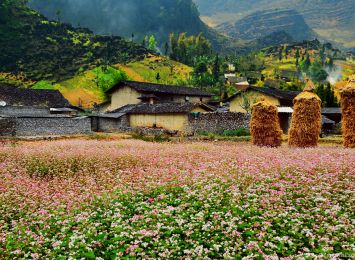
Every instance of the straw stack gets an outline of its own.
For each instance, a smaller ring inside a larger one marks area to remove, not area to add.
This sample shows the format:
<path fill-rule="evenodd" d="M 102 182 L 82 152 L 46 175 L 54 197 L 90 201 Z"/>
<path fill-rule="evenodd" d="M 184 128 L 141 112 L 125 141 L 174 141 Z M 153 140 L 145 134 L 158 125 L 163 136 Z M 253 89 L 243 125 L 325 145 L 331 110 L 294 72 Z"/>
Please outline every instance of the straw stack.
<path fill-rule="evenodd" d="M 342 126 L 344 141 L 344 146 L 350 148 L 355 148 L 355 82 L 353 81 L 349 81 L 348 85 L 342 90 L 341 95 L 342 120 Z"/>
<path fill-rule="evenodd" d="M 321 100 L 316 94 L 308 92 L 303 92 L 294 99 L 294 111 L 292 116 L 291 125 L 289 132 L 289 145 L 297 147 L 312 147 L 317 146 L 319 138 L 321 131 L 322 122 L 321 109 Z"/>
<path fill-rule="evenodd" d="M 277 107 L 263 100 L 253 105 L 252 112 L 252 117 L 250 127 L 251 127 L 252 141 L 254 145 L 260 146 L 279 147 L 282 143 L 282 132 L 279 121 Z"/>
<path fill-rule="evenodd" d="M 316 88 L 315 83 L 314 85 L 313 81 L 308 78 L 306 78 L 306 85 L 304 89 L 304 91 L 310 92 L 314 92 Z"/>

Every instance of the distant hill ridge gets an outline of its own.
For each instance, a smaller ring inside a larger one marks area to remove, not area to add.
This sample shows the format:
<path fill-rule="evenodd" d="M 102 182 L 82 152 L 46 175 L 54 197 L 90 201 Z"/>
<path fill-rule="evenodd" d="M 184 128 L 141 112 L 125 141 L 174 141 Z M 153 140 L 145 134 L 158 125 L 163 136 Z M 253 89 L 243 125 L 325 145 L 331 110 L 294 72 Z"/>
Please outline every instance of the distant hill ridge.
<path fill-rule="evenodd" d="M 295 10 L 266 10 L 264 11 L 259 11 L 248 16 L 234 23 L 224 23 L 217 27 L 217 29 L 224 32 L 230 36 L 238 39 L 251 40 L 259 39 L 276 32 L 284 31 L 297 41 L 316 39 L 316 35 L 306 23 L 303 17 Z"/>
<path fill-rule="evenodd" d="M 207 16 L 209 20 L 212 24 L 221 24 L 228 21 L 233 23 L 253 13 L 270 9 L 293 9 L 300 13 L 312 30 L 325 39 L 343 44 L 347 48 L 355 47 L 355 31 L 353 27 L 355 23 L 355 2 L 352 0 L 326 0 L 322 1 L 316 0 L 255 0 L 193 0 L 197 5 L 202 16 Z"/>

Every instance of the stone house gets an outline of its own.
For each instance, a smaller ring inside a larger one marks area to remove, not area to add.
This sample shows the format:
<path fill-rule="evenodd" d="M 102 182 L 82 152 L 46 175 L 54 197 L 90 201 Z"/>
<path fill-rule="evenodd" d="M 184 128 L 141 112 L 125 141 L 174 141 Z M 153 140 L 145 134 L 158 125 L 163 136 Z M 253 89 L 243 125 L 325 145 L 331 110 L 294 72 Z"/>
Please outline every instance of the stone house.
<path fill-rule="evenodd" d="M 226 84 L 231 86 L 235 88 L 235 89 L 239 91 L 244 90 L 250 86 L 250 85 L 246 77 L 227 76 L 226 76 Z"/>
<path fill-rule="evenodd" d="M 106 131 L 111 132 L 129 129 L 143 128 L 160 129 L 175 132 L 186 132 L 188 121 L 188 117 L 191 113 L 196 115 L 200 113 L 212 112 L 213 108 L 202 103 L 194 103 L 187 102 L 183 103 L 157 103 L 155 104 L 143 103 L 132 105 L 127 105 L 112 112 L 101 115 L 95 120 L 96 122 L 95 128 L 101 131 Z"/>
<path fill-rule="evenodd" d="M 83 133 L 91 132 L 91 126 L 90 119 L 86 117 L 82 117 L 76 116 L 80 109 L 73 106 L 65 99 L 59 91 L 55 90 L 39 90 L 20 88 L 5 84 L 0 84 L 0 136 L 25 136 L 48 135 L 78 134 Z"/>
<path fill-rule="evenodd" d="M 123 81 L 112 88 L 107 92 L 110 96 L 110 103 L 103 107 L 104 110 L 109 111 L 113 111 L 126 105 L 145 103 L 206 103 L 212 98 L 212 94 L 206 92 L 196 88 L 180 86 L 157 84 L 141 82 L 127 81 Z"/>
<path fill-rule="evenodd" d="M 128 105 L 114 111 L 93 118 L 94 131 L 105 132 L 112 132 L 140 130 L 144 129 L 145 133 L 162 133 L 177 134 L 192 135 L 203 132 L 214 133 L 222 133 L 226 130 L 232 130 L 240 128 L 249 128 L 250 115 L 243 113 L 217 112 L 214 108 L 202 103 L 159 103 L 155 104 L 143 103 L 142 104 Z"/>
<path fill-rule="evenodd" d="M 250 104 L 250 108 L 254 103 L 258 102 L 262 98 L 266 100 L 272 104 L 279 107 L 293 107 L 293 99 L 300 93 L 296 91 L 285 91 L 278 89 L 266 87 L 258 87 L 250 86 L 243 91 L 241 91 L 227 99 L 226 101 L 230 103 L 229 110 L 231 112 L 237 112 L 244 113 L 251 112 L 246 110 L 248 103 Z"/>

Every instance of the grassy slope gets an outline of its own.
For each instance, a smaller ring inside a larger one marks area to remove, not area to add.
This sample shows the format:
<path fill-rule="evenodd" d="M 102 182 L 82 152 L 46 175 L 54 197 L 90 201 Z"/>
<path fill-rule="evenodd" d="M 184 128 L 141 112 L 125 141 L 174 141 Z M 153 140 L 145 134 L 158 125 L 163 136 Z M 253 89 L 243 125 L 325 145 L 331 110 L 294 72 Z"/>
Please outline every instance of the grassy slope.
<path fill-rule="evenodd" d="M 186 80 L 190 72 L 192 72 L 192 68 L 180 63 L 173 61 L 171 61 L 164 57 L 150 56 L 143 60 L 126 64 L 127 65 L 118 64 L 117 67 L 126 72 L 130 80 L 134 80 L 137 81 L 170 84 L 179 84 Z M 96 75 L 95 70 L 89 70 L 79 74 L 68 80 L 60 82 L 49 87 L 59 90 L 64 96 L 67 99 L 74 105 L 81 105 L 85 108 L 92 107 L 95 103 L 98 104 L 108 100 L 103 90 L 98 87 L 95 82 Z M 156 72 L 160 73 L 161 78 L 158 82 L 156 79 Z M 174 65 L 173 75 L 170 72 L 170 65 Z"/>
<path fill-rule="evenodd" d="M 150 56 L 141 61 L 134 62 L 124 65 L 120 64 L 116 65 L 121 69 L 124 70 L 131 79 L 137 81 L 151 82 L 156 83 L 167 84 L 171 84 L 176 85 L 184 83 L 188 78 L 190 74 L 193 70 L 191 67 L 185 65 L 178 62 L 172 61 L 165 57 L 159 56 Z M 155 79 L 158 72 L 160 75 L 160 80 L 158 81 Z M 173 65 L 173 73 L 171 73 L 171 68 Z"/>

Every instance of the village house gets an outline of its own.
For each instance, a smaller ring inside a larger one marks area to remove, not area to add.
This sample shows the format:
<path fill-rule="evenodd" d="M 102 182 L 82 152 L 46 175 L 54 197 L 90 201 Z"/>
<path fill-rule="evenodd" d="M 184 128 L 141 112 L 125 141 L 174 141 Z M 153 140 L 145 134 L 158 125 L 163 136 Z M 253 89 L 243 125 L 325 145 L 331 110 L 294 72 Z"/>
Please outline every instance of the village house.
<path fill-rule="evenodd" d="M 170 85 L 147 83 L 143 82 L 127 81 L 122 81 L 108 91 L 110 98 L 110 102 L 101 110 L 106 111 L 113 111 L 126 105 L 145 103 L 155 104 L 158 103 L 206 103 L 212 98 L 212 94 L 206 92 L 196 88 Z"/>
<path fill-rule="evenodd" d="M 262 98 L 272 104 L 279 107 L 293 107 L 293 99 L 300 93 L 295 91 L 285 91 L 278 89 L 266 87 L 258 87 L 250 86 L 243 91 L 237 93 L 226 100 L 230 104 L 229 107 L 230 112 L 237 112 L 246 113 L 251 111 L 246 111 L 255 103 L 262 99 Z"/>
<path fill-rule="evenodd" d="M 127 105 L 108 113 L 101 115 L 96 119 L 95 126 L 99 131 L 112 132 L 124 129 L 150 128 L 153 129 L 162 129 L 174 132 L 186 132 L 188 121 L 188 115 L 193 114 L 197 115 L 200 113 L 205 113 L 215 111 L 212 107 L 202 103 L 194 103 L 186 102 L 184 103 L 158 103 L 154 104 L 148 103 L 143 103 L 132 105 Z"/>
<path fill-rule="evenodd" d="M 91 132 L 91 124 L 89 118 L 79 117 L 77 115 L 80 109 L 73 106 L 67 101 L 59 91 L 55 90 L 40 90 L 20 88 L 10 85 L 4 84 L 0 84 L 0 136 L 25 136 L 75 134 Z"/>
<path fill-rule="evenodd" d="M 229 76 L 231 75 L 226 75 L 225 77 L 226 81 L 225 84 L 234 87 L 235 89 L 239 91 L 244 90 L 250 86 L 250 85 L 246 77 L 236 77 L 235 75 Z"/>

